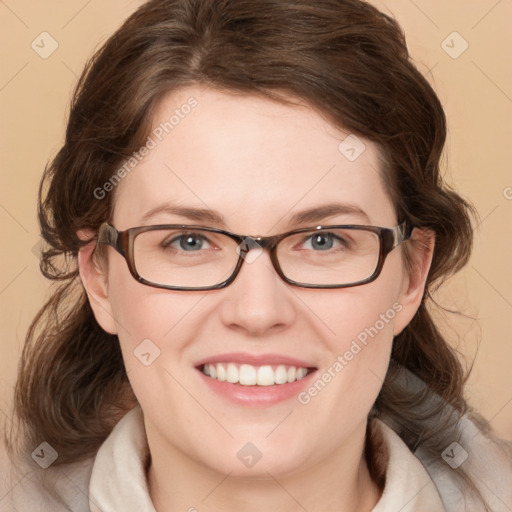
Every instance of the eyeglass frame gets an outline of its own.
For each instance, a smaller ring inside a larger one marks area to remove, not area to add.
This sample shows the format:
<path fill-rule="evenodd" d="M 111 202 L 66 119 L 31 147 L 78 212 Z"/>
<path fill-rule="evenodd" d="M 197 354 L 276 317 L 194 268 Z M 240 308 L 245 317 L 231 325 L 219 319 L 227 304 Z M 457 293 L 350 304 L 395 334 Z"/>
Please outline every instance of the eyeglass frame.
<path fill-rule="evenodd" d="M 184 287 L 160 284 L 149 281 L 138 274 L 135 264 L 134 251 L 134 242 L 137 235 L 149 231 L 171 229 L 200 230 L 224 235 L 237 242 L 238 247 L 249 239 L 255 242 L 264 250 L 268 251 L 273 266 L 279 277 L 288 284 L 302 288 L 319 289 L 338 289 L 358 286 L 372 282 L 378 278 L 381 272 L 385 261 L 390 252 L 403 242 L 410 239 L 414 228 L 404 221 L 392 228 L 364 225 L 320 225 L 312 227 L 295 229 L 282 234 L 264 237 L 244 236 L 236 234 L 217 228 L 195 225 L 169 224 L 142 226 L 135 227 L 120 231 L 108 222 L 102 223 L 98 232 L 97 243 L 112 246 L 126 261 L 130 272 L 134 279 L 142 284 L 157 288 L 178 291 L 205 291 L 225 288 L 235 280 L 246 258 L 240 252 L 236 266 L 229 278 L 216 285 L 201 287 Z M 367 278 L 357 282 L 339 285 L 319 285 L 302 283 L 287 278 L 281 268 L 277 255 L 277 248 L 280 241 L 292 235 L 304 232 L 324 231 L 331 229 L 348 229 L 369 231 L 379 235 L 379 258 L 373 274 Z"/>

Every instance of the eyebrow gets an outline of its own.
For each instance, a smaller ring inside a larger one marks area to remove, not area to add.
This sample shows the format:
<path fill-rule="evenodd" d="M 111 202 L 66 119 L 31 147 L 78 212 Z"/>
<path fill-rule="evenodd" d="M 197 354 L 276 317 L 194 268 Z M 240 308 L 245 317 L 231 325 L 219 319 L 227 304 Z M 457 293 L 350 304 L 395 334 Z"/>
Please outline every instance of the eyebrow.
<path fill-rule="evenodd" d="M 203 222 L 207 222 L 219 225 L 224 225 L 224 220 L 220 214 L 213 210 L 205 208 L 199 208 L 176 206 L 166 204 L 154 208 L 145 213 L 141 220 L 146 221 L 158 214 L 165 213 L 180 216 L 194 221 Z"/>
<path fill-rule="evenodd" d="M 370 220 L 366 212 L 356 205 L 336 203 L 329 204 L 304 210 L 293 215 L 289 221 L 289 225 L 304 224 L 312 224 L 337 215 L 355 215 L 362 218 L 367 224 L 370 224 Z"/>
<path fill-rule="evenodd" d="M 318 222 L 337 215 L 355 215 L 362 218 L 369 225 L 371 220 L 364 210 L 355 205 L 336 203 L 333 203 L 303 210 L 295 214 L 289 219 L 288 224 L 290 226 L 318 223 Z M 162 213 L 180 216 L 196 222 L 207 222 L 215 225 L 226 226 L 223 218 L 217 211 L 206 208 L 199 208 L 170 205 L 166 204 L 154 208 L 150 210 L 143 215 L 142 220 L 146 221 L 155 216 Z"/>

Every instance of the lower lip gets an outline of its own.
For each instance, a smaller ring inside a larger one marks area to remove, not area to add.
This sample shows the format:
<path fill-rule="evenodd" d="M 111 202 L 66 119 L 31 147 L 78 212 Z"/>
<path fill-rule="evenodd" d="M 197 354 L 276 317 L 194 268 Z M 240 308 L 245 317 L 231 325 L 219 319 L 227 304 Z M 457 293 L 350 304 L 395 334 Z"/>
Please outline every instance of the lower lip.
<path fill-rule="evenodd" d="M 300 380 L 290 383 L 267 386 L 259 386 L 255 385 L 249 386 L 242 385 L 238 383 L 233 384 L 226 381 L 222 382 L 218 380 L 207 376 L 198 368 L 199 375 L 211 390 L 232 402 L 238 405 L 243 405 L 252 407 L 263 406 L 269 406 L 296 397 L 304 388 L 308 386 L 316 370 L 312 371 Z"/>

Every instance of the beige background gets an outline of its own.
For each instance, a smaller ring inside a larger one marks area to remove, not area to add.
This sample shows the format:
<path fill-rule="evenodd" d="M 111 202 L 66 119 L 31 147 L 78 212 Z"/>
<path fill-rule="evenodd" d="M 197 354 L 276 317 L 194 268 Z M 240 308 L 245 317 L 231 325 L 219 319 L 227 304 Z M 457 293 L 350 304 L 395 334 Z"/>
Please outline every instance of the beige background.
<path fill-rule="evenodd" d="M 460 310 L 466 315 L 438 314 L 452 325 L 447 331 L 453 344 L 459 348 L 468 362 L 476 358 L 467 390 L 468 398 L 490 421 L 501 436 L 512 440 L 512 244 L 512 174 L 510 168 L 512 152 L 512 67 L 510 62 L 512 3 L 508 0 L 374 0 L 375 4 L 396 17 L 404 28 L 410 50 L 419 67 L 434 86 L 445 106 L 449 122 L 449 136 L 445 162 L 449 181 L 477 207 L 481 217 L 474 254 L 468 267 L 451 281 L 438 298 L 443 306 Z M 62 140 L 71 92 L 86 59 L 140 2 L 135 0 L 48 0 L 41 2 L 22 0 L 0 0 L 0 23 L 2 64 L 0 74 L 1 132 L 0 222 L 2 238 L 0 257 L 0 304 L 1 320 L 0 365 L 0 413 L 7 413 L 18 360 L 27 326 L 43 300 L 47 285 L 39 274 L 37 257 L 38 229 L 36 221 L 36 196 L 38 184 L 45 163 L 57 151 Z M 48 36 L 39 36 L 47 31 L 58 44 L 58 49 L 45 60 L 31 48 L 32 40 L 41 47 L 41 38 L 45 37 L 45 49 L 51 48 Z"/>

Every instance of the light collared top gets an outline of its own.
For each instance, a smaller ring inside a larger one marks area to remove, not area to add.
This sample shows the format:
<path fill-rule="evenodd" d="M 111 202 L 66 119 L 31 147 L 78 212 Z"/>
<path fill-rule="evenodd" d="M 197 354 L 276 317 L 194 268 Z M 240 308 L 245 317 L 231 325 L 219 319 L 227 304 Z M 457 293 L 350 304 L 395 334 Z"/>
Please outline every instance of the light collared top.
<path fill-rule="evenodd" d="M 6 482 L 7 486 L 0 494 L 0 511 L 5 512 L 90 512 L 156 512 L 149 494 L 145 468 L 149 453 L 141 407 L 136 407 L 125 415 L 102 445 L 95 457 L 83 462 L 52 467 L 45 470 L 33 469 L 21 476 L 21 480 Z M 385 486 L 382 496 L 372 512 L 479 512 L 484 509 L 470 501 L 464 502 L 468 497 L 452 477 L 454 469 L 441 457 L 430 462 L 427 468 L 394 431 L 379 419 L 373 419 L 377 431 L 380 435 L 385 466 Z M 474 462 L 481 470 L 475 479 L 482 482 L 481 490 L 492 507 L 492 512 L 512 512 L 512 506 L 512 475 L 512 461 L 508 460 L 495 444 L 483 437 L 479 441 L 465 444 L 469 452 L 467 460 L 463 463 Z M 474 424 L 465 429 L 469 436 L 479 435 L 477 431 L 467 430 Z M 486 466 L 488 460 L 494 461 L 490 466 Z M 44 481 L 39 477 L 44 470 Z M 455 449 L 455 456 L 460 456 Z"/>

